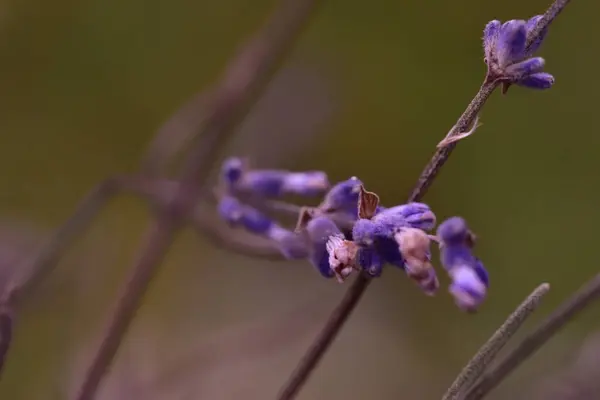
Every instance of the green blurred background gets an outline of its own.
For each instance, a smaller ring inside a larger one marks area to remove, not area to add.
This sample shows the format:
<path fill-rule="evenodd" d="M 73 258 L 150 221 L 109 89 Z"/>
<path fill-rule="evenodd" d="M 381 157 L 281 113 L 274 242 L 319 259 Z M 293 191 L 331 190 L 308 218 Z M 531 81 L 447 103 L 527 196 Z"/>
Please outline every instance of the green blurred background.
<path fill-rule="evenodd" d="M 438 399 L 462 366 L 524 296 L 541 282 L 549 282 L 553 288 L 526 330 L 598 270 L 596 229 L 600 220 L 598 89 L 597 2 L 575 0 L 553 25 L 541 52 L 557 84 L 547 93 L 512 88 L 507 96 L 494 95 L 481 115 L 482 128 L 460 145 L 426 198 L 440 219 L 457 214 L 466 217 L 480 238 L 477 251 L 490 271 L 492 283 L 487 302 L 477 315 L 462 314 L 443 289 L 437 297 L 427 299 L 400 272 L 391 270 L 373 285 L 301 395 L 301 399 Z M 115 173 L 134 171 L 154 132 L 180 105 L 213 82 L 240 44 L 259 27 L 276 2 L 261 0 L 184 1 L 130 0 L 1 0 L 0 5 L 0 216 L 0 251 L 5 269 L 15 250 L 35 244 L 68 216 L 78 201 L 98 180 Z M 230 151 L 253 158 L 259 166 L 326 170 L 334 181 L 357 175 L 388 204 L 402 202 L 438 142 L 452 126 L 481 83 L 485 70 L 480 39 L 485 22 L 494 19 L 528 18 L 544 10 L 549 1 L 382 1 L 330 0 L 323 5 L 237 138 Z M 272 399 L 348 286 L 324 280 L 307 264 L 258 261 L 221 250 L 189 231 L 181 235 L 158 275 L 102 389 L 100 399 Z M 148 219 L 147 207 L 134 198 L 124 197 L 113 202 L 62 260 L 57 271 L 20 310 L 14 345 L 0 385 L 1 399 L 64 399 L 77 385 Z M 597 305 L 566 328 L 489 398 L 528 398 L 541 377 L 561 368 L 586 335 L 596 329 L 600 310 Z"/>

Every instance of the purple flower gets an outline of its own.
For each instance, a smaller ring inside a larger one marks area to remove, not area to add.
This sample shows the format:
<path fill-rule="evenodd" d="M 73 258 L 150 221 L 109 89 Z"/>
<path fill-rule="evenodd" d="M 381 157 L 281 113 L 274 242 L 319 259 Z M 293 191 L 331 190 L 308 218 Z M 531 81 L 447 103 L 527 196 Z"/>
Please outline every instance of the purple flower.
<path fill-rule="evenodd" d="M 296 194 L 304 196 L 312 196 L 323 193 L 329 186 L 329 182 L 325 173 L 319 171 L 299 172 L 294 172 L 275 170 L 251 170 L 242 175 L 235 187 L 237 190 L 255 193 L 267 197 L 279 197 L 288 194 Z"/>
<path fill-rule="evenodd" d="M 245 170 L 245 166 L 243 160 L 237 157 L 232 157 L 225 160 L 222 165 L 221 170 L 221 177 L 225 182 L 229 186 L 233 185 L 238 182 Z"/>
<path fill-rule="evenodd" d="M 475 312 L 485 298 L 489 282 L 488 274 L 481 261 L 473 255 L 472 250 L 474 243 L 474 235 L 469 229 L 464 219 L 457 217 L 453 217 L 446 220 L 439 225 L 437 231 L 437 236 L 440 243 L 440 258 L 443 266 L 447 271 L 452 281 L 449 291 L 453 296 L 457 305 L 462 309 L 469 312 Z"/>
<path fill-rule="evenodd" d="M 554 82 L 553 76 L 542 71 L 545 61 L 540 57 L 532 57 L 534 52 L 539 48 L 546 33 L 546 29 L 533 41 L 530 47 L 526 48 L 527 35 L 535 26 L 542 16 L 535 16 L 528 21 L 520 20 L 511 20 L 502 24 L 496 20 L 490 22 L 485 26 L 483 41 L 484 45 L 485 61 L 488 67 L 488 80 L 500 81 L 504 84 L 503 91 L 504 93 L 511 84 L 537 89 L 546 89 L 551 87 Z"/>
<path fill-rule="evenodd" d="M 293 172 L 282 170 L 272 170 L 248 169 L 242 159 L 235 157 L 225 160 L 221 169 L 221 177 L 228 189 L 238 192 L 252 193 L 266 197 L 279 197 L 286 194 L 295 194 L 305 196 L 312 196 L 321 194 L 330 187 L 326 173 L 319 171 Z"/>
<path fill-rule="evenodd" d="M 373 277 L 377 277 L 381 276 L 383 268 L 384 261 L 383 259 L 374 248 L 359 248 L 357 253 L 357 257 L 358 263 L 362 270 L 363 270 L 371 276 Z"/>
<path fill-rule="evenodd" d="M 318 207 L 324 212 L 346 211 L 355 215 L 357 214 L 357 205 L 362 183 L 357 177 L 352 177 L 347 180 L 338 183 L 331 188 L 325 196 L 324 200 Z"/>
<path fill-rule="evenodd" d="M 239 202 L 239 200 L 231 196 L 223 196 L 218 205 L 218 212 L 221 218 L 233 226 L 239 226 L 251 233 L 265 237 L 275 242 L 281 253 L 288 259 L 298 259 L 308 257 L 308 249 L 307 245 L 301 236 L 282 227 L 273 221 L 267 216 L 255 209 Z"/>
<path fill-rule="evenodd" d="M 217 211 L 220 217 L 225 221 L 230 224 L 238 224 L 243 215 L 244 210 L 243 209 L 244 206 L 234 197 L 230 196 L 223 196 L 220 200 L 218 204 Z"/>
<path fill-rule="evenodd" d="M 450 275 L 452 279 L 452 283 L 449 288 L 449 292 L 453 295 L 456 304 L 463 310 L 469 312 L 475 312 L 478 308 L 485 298 L 487 290 L 487 286 L 483 283 L 477 273 L 472 268 L 466 267 L 452 269 Z"/>
<path fill-rule="evenodd" d="M 324 277 L 330 278 L 334 276 L 334 272 L 330 264 L 330 253 L 328 250 L 327 245 L 331 237 L 336 237 L 341 239 L 343 236 L 340 230 L 332 220 L 323 216 L 317 216 L 309 221 L 305 228 L 309 243 L 310 251 L 309 260 Z"/>

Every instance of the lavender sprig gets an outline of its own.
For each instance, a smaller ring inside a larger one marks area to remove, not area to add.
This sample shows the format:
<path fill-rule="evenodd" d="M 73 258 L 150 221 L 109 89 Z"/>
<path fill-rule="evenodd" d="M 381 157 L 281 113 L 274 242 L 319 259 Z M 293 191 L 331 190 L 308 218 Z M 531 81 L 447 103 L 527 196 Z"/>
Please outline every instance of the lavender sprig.
<path fill-rule="evenodd" d="M 485 27 L 483 41 L 484 45 L 485 61 L 488 67 L 487 80 L 503 83 L 502 93 L 506 93 L 510 85 L 514 84 L 535 89 L 549 89 L 554 83 L 554 77 L 542 71 L 545 61 L 542 57 L 532 57 L 544 40 L 548 28 L 542 30 L 539 35 L 532 42 L 530 46 L 526 45 L 528 32 L 534 29 L 543 16 L 535 16 L 527 21 L 523 20 L 510 20 L 503 24 L 497 20 L 490 21 Z"/>
<path fill-rule="evenodd" d="M 289 400 L 295 397 L 335 338 L 362 297 L 370 282 L 368 274 L 360 274 L 339 303 L 322 329 L 277 397 L 278 400 Z M 443 146 L 439 146 L 436 152 L 425 167 L 408 199 L 409 202 L 421 200 L 456 146 L 458 142 L 451 139 L 462 135 L 473 123 L 488 99 L 501 82 L 486 79 L 456 123 L 446 136 L 446 142 Z M 527 33 L 525 46 L 528 50 L 541 36 L 543 32 L 571 0 L 555 0 L 542 17 Z"/>

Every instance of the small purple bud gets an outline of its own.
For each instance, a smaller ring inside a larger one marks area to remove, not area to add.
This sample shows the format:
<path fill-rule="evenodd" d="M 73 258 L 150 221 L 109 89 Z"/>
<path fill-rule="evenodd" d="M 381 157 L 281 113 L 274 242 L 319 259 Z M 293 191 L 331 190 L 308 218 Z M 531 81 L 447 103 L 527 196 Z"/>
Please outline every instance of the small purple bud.
<path fill-rule="evenodd" d="M 543 16 L 535 16 L 527 21 L 521 20 L 510 20 L 498 27 L 499 21 L 492 21 L 485 26 L 483 40 L 484 44 L 485 60 L 488 67 L 487 80 L 502 83 L 502 93 L 506 93 L 509 87 L 513 84 L 536 89 L 546 89 L 552 86 L 554 79 L 551 75 L 541 73 L 544 66 L 544 60 L 539 57 L 527 59 L 532 56 L 539 47 L 548 29 L 544 29 L 528 48 L 526 48 L 527 38 Z"/>
<path fill-rule="evenodd" d="M 542 30 L 542 31 L 538 37 L 534 40 L 530 46 L 527 51 L 528 55 L 535 53 L 539 48 L 543 41 L 548 31 L 547 27 Z M 533 17 L 526 22 L 526 28 L 528 33 L 533 29 L 542 18 L 542 15 L 538 15 Z"/>
<path fill-rule="evenodd" d="M 493 55 L 501 25 L 501 21 L 496 20 L 491 21 L 485 26 L 483 40 L 486 63 L 488 62 L 487 60 L 491 58 Z"/>
<path fill-rule="evenodd" d="M 525 46 L 527 33 L 526 26 L 526 22 L 522 20 L 511 20 L 506 22 L 501 26 L 497 42 L 496 55 L 500 67 L 503 68 L 513 63 L 521 60 L 525 55 Z"/>
<path fill-rule="evenodd" d="M 460 217 L 452 217 L 447 219 L 440 224 L 437 229 L 437 235 L 444 244 L 448 245 L 461 244 L 465 242 L 468 238 L 470 234 L 468 227 L 465 220 Z"/>
<path fill-rule="evenodd" d="M 239 221 L 240 224 L 247 230 L 252 233 L 260 235 L 268 235 L 269 231 L 274 224 L 272 220 L 257 210 L 253 208 L 247 206 L 243 208 L 243 213 Z"/>
<path fill-rule="evenodd" d="M 304 196 L 314 196 L 323 193 L 330 185 L 326 173 L 319 171 L 310 171 L 306 172 L 289 173 L 285 178 L 283 188 L 286 193 L 292 193 Z"/>
<path fill-rule="evenodd" d="M 221 172 L 221 176 L 227 184 L 232 185 L 239 181 L 242 176 L 244 168 L 243 162 L 240 158 L 232 157 L 225 160 L 222 165 Z"/>
<path fill-rule="evenodd" d="M 358 263 L 363 270 L 367 272 L 370 276 L 375 277 L 380 277 L 383 269 L 383 260 L 373 248 L 359 248 L 357 254 Z"/>
<path fill-rule="evenodd" d="M 454 245 L 443 245 L 440 250 L 440 257 L 442 265 L 447 271 L 466 266 L 474 268 L 476 264 L 476 258 L 473 256 L 470 248 L 463 244 L 456 244 Z"/>
<path fill-rule="evenodd" d="M 245 173 L 242 179 L 239 183 L 236 188 L 240 190 L 255 193 L 262 196 L 269 197 L 278 197 L 283 194 L 284 180 L 287 173 L 283 171 L 269 170 L 252 170 Z"/>
<path fill-rule="evenodd" d="M 542 72 L 539 72 L 525 77 L 515 83 L 522 86 L 534 89 L 539 89 L 541 90 L 550 88 L 554 83 L 554 77 L 550 74 Z"/>
<path fill-rule="evenodd" d="M 463 267 L 452 270 L 451 275 L 453 282 L 450 286 L 449 291 L 453 296 L 457 305 L 465 311 L 470 312 L 476 311 L 485 298 L 487 290 L 485 285 L 472 268 Z"/>
<path fill-rule="evenodd" d="M 529 75 L 539 72 L 544 68 L 545 60 L 541 57 L 533 57 L 525 60 L 511 65 L 507 67 L 505 71 L 507 75 L 511 76 L 513 80 L 518 81 L 525 78 Z"/>
<path fill-rule="evenodd" d="M 238 224 L 243 215 L 244 209 L 242 204 L 235 198 L 231 196 L 225 196 L 220 199 L 218 205 L 218 209 L 217 209 L 219 216 L 229 224 Z"/>
<path fill-rule="evenodd" d="M 358 178 L 352 177 L 333 186 L 326 195 L 323 201 L 319 207 L 322 210 L 326 212 L 331 212 L 340 210 L 352 212 L 356 213 L 358 200 L 362 183 Z"/>
<path fill-rule="evenodd" d="M 330 278 L 334 276 L 334 273 L 330 266 L 329 261 L 330 256 L 327 250 L 327 244 L 331 236 L 342 235 L 340 230 L 332 220 L 324 216 L 317 216 L 309 221 L 306 226 L 306 232 L 309 239 L 311 249 L 309 259 L 311 263 L 315 266 L 324 277 Z"/>

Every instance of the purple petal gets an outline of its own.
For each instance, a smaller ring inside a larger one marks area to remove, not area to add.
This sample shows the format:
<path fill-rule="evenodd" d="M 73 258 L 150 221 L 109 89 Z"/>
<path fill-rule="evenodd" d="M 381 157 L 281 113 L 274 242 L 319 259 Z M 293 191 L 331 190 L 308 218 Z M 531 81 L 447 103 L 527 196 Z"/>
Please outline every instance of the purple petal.
<path fill-rule="evenodd" d="M 453 243 L 463 243 L 467 239 L 468 233 L 468 227 L 464 219 L 456 216 L 447 219 L 440 224 L 437 229 L 437 234 L 444 243 L 452 244 Z"/>
<path fill-rule="evenodd" d="M 244 207 L 244 211 L 240 221 L 244 228 L 250 232 L 261 235 L 267 235 L 269 231 L 273 225 L 273 221 L 266 216 L 255 209 L 250 207 Z"/>
<path fill-rule="evenodd" d="M 355 211 L 362 183 L 358 178 L 353 177 L 335 185 L 330 189 L 320 207 L 323 210 L 328 211 L 342 210 Z"/>
<path fill-rule="evenodd" d="M 383 267 L 383 260 L 377 253 L 374 249 L 370 248 L 360 248 L 358 252 L 358 262 L 361 267 L 370 275 L 374 277 L 378 277 L 381 275 Z"/>
<path fill-rule="evenodd" d="M 543 69 L 545 62 L 543 58 L 539 57 L 535 57 L 513 64 L 506 68 L 505 73 L 507 76 L 511 77 L 515 80 L 520 80 L 529 75 L 539 72 Z"/>
<path fill-rule="evenodd" d="M 528 55 L 530 55 L 536 52 L 542 43 L 548 31 L 547 27 L 542 30 L 540 34 L 532 43 L 527 51 Z M 542 15 L 538 15 L 533 17 L 526 22 L 526 28 L 528 33 L 537 25 L 538 21 L 542 19 Z"/>
<path fill-rule="evenodd" d="M 217 212 L 222 219 L 231 224 L 235 224 L 239 222 L 243 215 L 243 207 L 241 203 L 235 198 L 231 196 L 225 196 L 221 198 L 218 204 Z"/>
<path fill-rule="evenodd" d="M 285 178 L 288 173 L 284 171 L 272 170 L 252 170 L 254 171 L 249 171 L 244 174 L 242 179 L 237 186 L 237 188 L 243 191 L 248 191 L 262 196 L 271 197 L 278 197 L 283 195 L 283 187 Z"/>
<path fill-rule="evenodd" d="M 483 263 L 478 259 L 476 259 L 475 266 L 474 268 L 475 272 L 479 278 L 485 285 L 487 287 L 489 287 L 489 276 L 487 271 L 483 265 Z"/>
<path fill-rule="evenodd" d="M 497 20 L 491 20 L 485 27 L 483 33 L 484 33 L 483 38 L 484 51 L 486 59 L 490 59 L 497 41 L 498 34 L 501 26 L 501 22 Z"/>
<path fill-rule="evenodd" d="M 506 22 L 501 26 L 498 38 L 496 52 L 498 60 L 499 66 L 503 68 L 515 62 L 519 61 L 524 57 L 525 53 L 526 34 L 527 34 L 525 21 L 521 20 L 511 20 Z"/>
<path fill-rule="evenodd" d="M 540 73 L 535 73 L 524 78 L 516 82 L 518 85 L 534 89 L 547 89 L 551 87 L 554 83 L 554 77 L 550 74 L 542 72 L 538 72 Z"/>
<path fill-rule="evenodd" d="M 309 260 L 323 276 L 329 278 L 333 276 L 333 272 L 330 267 L 329 262 L 329 255 L 326 246 L 330 236 L 335 235 L 341 235 L 341 232 L 334 222 L 330 219 L 323 216 L 318 216 L 307 223 L 306 230 L 311 246 L 311 250 Z"/>
<path fill-rule="evenodd" d="M 242 175 L 243 171 L 243 163 L 241 159 L 236 157 L 231 157 L 224 161 L 222 165 L 221 171 L 221 175 L 225 182 L 231 185 L 235 183 L 239 180 Z"/>

